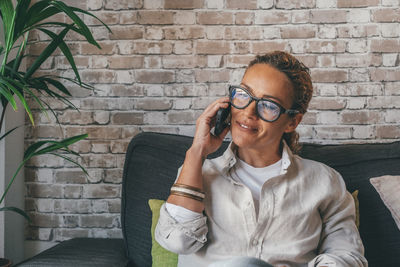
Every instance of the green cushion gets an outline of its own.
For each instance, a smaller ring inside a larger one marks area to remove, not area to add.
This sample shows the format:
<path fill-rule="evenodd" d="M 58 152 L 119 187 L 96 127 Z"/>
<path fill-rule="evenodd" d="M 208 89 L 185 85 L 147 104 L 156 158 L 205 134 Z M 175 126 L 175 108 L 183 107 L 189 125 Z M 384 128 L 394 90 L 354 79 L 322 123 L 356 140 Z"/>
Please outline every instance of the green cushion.
<path fill-rule="evenodd" d="M 352 194 L 355 204 L 356 214 L 356 220 L 355 222 L 358 229 L 359 229 L 360 221 L 359 203 L 358 196 L 359 190 L 355 190 Z"/>
<path fill-rule="evenodd" d="M 176 267 L 178 262 L 178 255 L 167 250 L 162 247 L 156 242 L 155 237 L 155 228 L 157 224 L 160 214 L 160 209 L 165 201 L 156 199 L 149 199 L 148 203 L 150 208 L 152 212 L 152 224 L 151 228 L 152 246 L 151 252 L 152 258 L 152 267 Z"/>

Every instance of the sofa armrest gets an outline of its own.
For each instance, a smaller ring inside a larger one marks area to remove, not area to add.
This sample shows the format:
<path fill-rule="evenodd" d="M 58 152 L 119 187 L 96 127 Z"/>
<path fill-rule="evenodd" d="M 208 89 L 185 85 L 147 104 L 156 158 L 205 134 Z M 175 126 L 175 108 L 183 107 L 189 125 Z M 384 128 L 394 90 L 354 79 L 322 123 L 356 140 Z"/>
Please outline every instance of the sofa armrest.
<path fill-rule="evenodd" d="M 22 267 L 45 266 L 70 267 L 84 267 L 86 266 L 109 267 L 113 266 L 118 267 L 124 267 L 128 265 L 128 259 L 126 255 L 125 245 L 123 239 L 111 239 L 89 238 L 75 238 L 61 243 L 51 248 L 46 250 L 35 256 L 20 263 L 16 266 Z"/>

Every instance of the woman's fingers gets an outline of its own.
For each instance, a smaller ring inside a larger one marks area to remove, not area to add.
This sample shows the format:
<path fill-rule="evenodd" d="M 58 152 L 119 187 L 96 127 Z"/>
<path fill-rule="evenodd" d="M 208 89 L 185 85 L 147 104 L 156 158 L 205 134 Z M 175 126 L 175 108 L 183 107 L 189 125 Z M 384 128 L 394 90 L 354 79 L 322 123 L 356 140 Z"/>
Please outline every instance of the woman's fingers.
<path fill-rule="evenodd" d="M 211 117 L 211 118 L 215 116 L 217 112 L 220 108 L 227 108 L 229 105 L 229 98 L 225 97 L 227 98 L 222 98 L 217 100 L 211 104 L 206 108 L 202 114 L 203 115 L 207 117 Z"/>
<path fill-rule="evenodd" d="M 222 140 L 229 131 L 229 127 L 222 132 L 220 136 L 215 136 L 210 132 L 212 128 L 215 124 L 215 118 L 217 111 L 221 108 L 227 108 L 229 105 L 229 97 L 225 97 L 217 100 L 210 104 L 203 112 L 199 117 L 196 122 L 196 130 L 194 138 L 193 145 L 200 146 L 198 147 L 203 147 L 202 151 L 205 151 L 206 156 L 207 155 L 218 149 L 222 142 Z"/>

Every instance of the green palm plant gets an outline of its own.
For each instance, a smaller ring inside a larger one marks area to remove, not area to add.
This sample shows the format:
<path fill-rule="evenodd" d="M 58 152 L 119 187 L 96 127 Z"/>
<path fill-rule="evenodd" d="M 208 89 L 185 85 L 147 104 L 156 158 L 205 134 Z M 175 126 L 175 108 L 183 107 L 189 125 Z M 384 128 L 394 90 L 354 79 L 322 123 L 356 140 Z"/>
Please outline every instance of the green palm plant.
<path fill-rule="evenodd" d="M 45 100 L 42 96 L 62 102 L 73 109 L 79 110 L 66 98 L 71 95 L 64 82 L 74 83 L 84 89 L 93 90 L 92 86 L 82 82 L 70 49 L 64 40 L 67 34 L 72 31 L 81 36 L 88 42 L 99 48 L 99 44 L 95 40 L 87 26 L 78 15 L 79 13 L 91 16 L 98 20 L 110 31 L 107 25 L 91 13 L 56 0 L 40 0 L 33 3 L 29 0 L 0 0 L 0 15 L 3 22 L 4 32 L 4 44 L 0 44 L 0 53 L 2 57 L 0 72 L 0 100 L 2 107 L 0 118 L 0 134 L 1 132 L 6 109 L 10 106 L 17 111 L 17 99 L 19 100 L 28 115 L 30 121 L 34 126 L 34 121 L 27 97 L 33 100 L 44 114 L 48 115 L 47 111 L 51 112 L 58 122 L 57 114 Z M 33 157 L 45 154 L 51 154 L 71 162 L 78 166 L 87 174 L 86 170 L 71 156 L 79 156 L 79 154 L 69 149 L 69 145 L 73 144 L 87 137 L 87 133 L 58 141 L 44 140 L 33 143 L 26 149 L 23 159 L 1 196 L 0 201 L 1 205 L 17 175 L 27 161 Z M 52 54 L 57 48 L 61 51 L 68 61 L 75 75 L 75 79 L 54 75 L 40 75 L 36 72 L 40 67 Z M 33 30 L 42 32 L 50 37 L 50 41 L 40 54 L 34 59 L 32 64 L 25 70 L 21 70 L 21 64 L 24 58 L 30 56 L 27 51 L 32 43 L 29 42 L 28 36 Z M 20 214 L 29 220 L 28 216 L 22 209 L 15 207 L 1 207 L 0 211 L 12 211 Z M 72 23 L 67 23 L 51 20 L 53 16 L 60 13 L 66 15 Z M 0 141 L 13 132 L 17 127 L 0 136 Z"/>

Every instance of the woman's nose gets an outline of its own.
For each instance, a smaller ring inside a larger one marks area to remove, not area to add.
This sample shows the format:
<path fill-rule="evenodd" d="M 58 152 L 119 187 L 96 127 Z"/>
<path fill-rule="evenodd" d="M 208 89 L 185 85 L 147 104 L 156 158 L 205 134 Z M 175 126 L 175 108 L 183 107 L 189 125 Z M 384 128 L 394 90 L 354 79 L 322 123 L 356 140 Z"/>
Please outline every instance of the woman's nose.
<path fill-rule="evenodd" d="M 250 118 L 256 119 L 258 116 L 257 117 L 256 105 L 256 101 L 253 101 L 242 111 L 245 112 L 246 116 Z"/>

